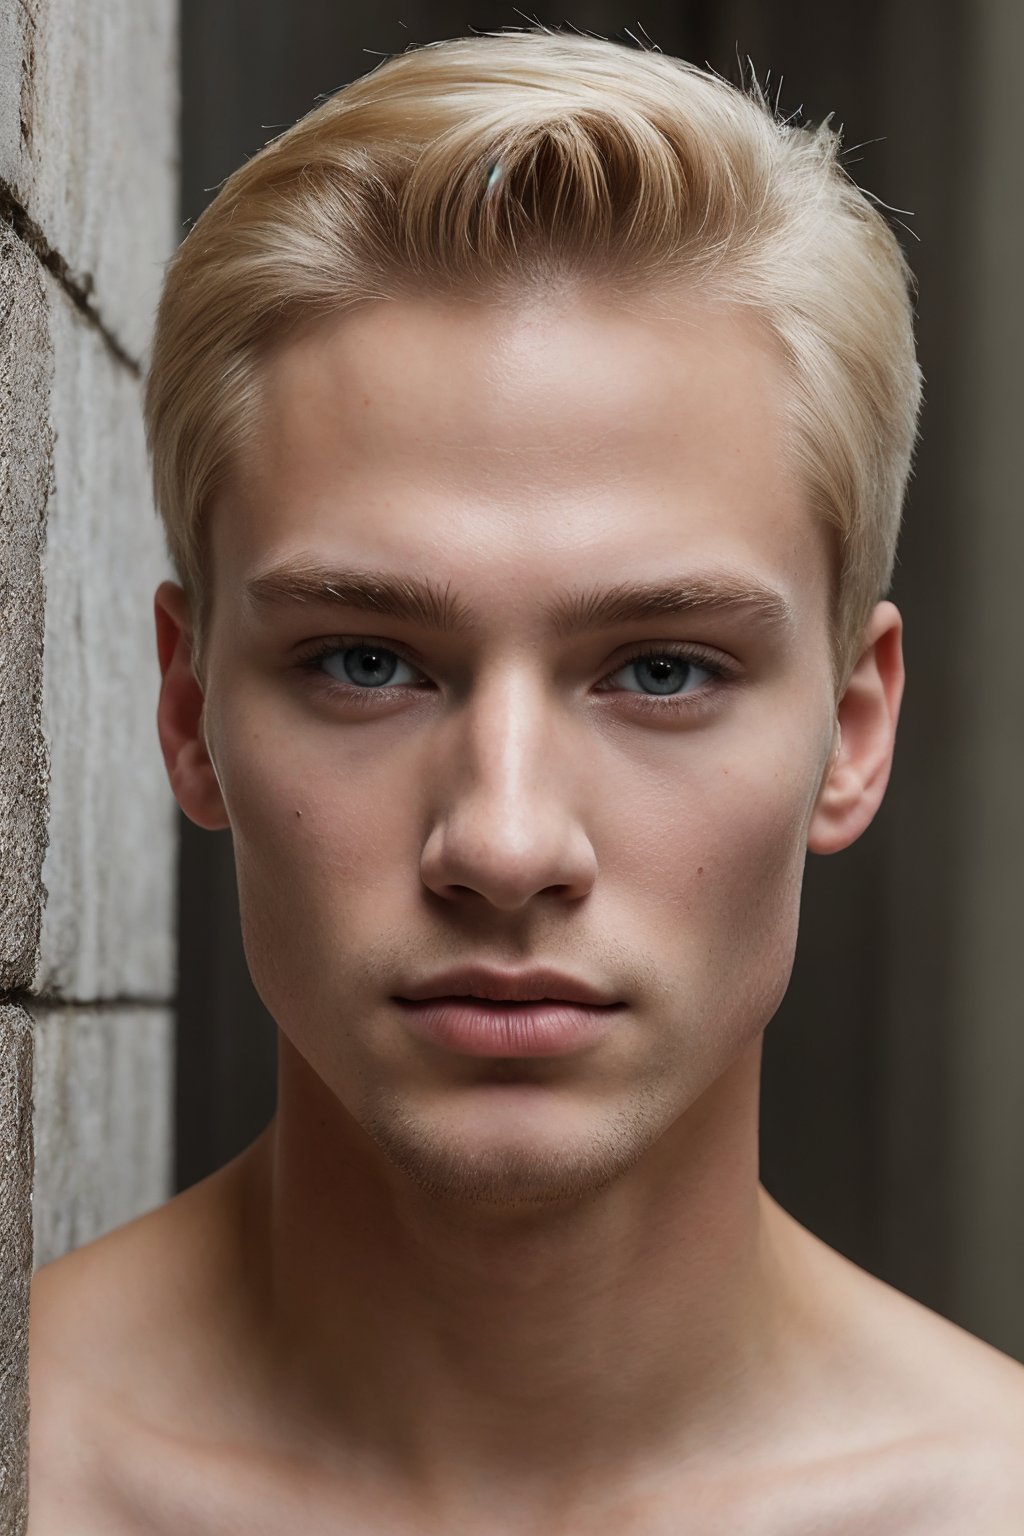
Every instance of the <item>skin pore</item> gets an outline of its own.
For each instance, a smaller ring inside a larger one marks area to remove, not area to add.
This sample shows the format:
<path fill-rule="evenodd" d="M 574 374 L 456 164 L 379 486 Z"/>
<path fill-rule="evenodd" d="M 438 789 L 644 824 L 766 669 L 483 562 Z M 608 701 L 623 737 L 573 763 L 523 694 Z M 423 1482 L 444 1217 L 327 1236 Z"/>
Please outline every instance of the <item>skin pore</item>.
<path fill-rule="evenodd" d="M 319 323 L 280 347 L 267 367 L 264 427 L 211 517 L 212 610 L 201 690 L 191 672 L 187 604 L 173 583 L 158 592 L 162 743 L 177 800 L 199 826 L 232 828 L 247 956 L 257 988 L 281 1029 L 276 1118 L 225 1181 L 239 1233 L 234 1311 L 245 1310 L 247 1351 L 231 1376 L 250 1442 L 341 1484 L 381 1518 L 416 1511 L 417 1531 L 645 1530 L 686 1474 L 692 1492 L 855 1441 L 849 1404 L 814 1396 L 837 1351 L 834 1316 L 810 1283 L 799 1231 L 758 1185 L 757 1118 L 761 1037 L 789 982 L 805 851 L 836 852 L 866 829 L 885 790 L 902 687 L 899 614 L 889 602 L 875 608 L 847 691 L 836 701 L 829 655 L 830 539 L 811 518 L 783 449 L 783 368 L 753 320 L 681 301 L 676 319 L 623 312 L 585 295 L 519 309 L 403 298 Z M 611 1032 L 579 1054 L 526 1061 L 455 1056 L 413 1037 L 394 998 L 443 969 L 475 961 L 503 967 L 558 966 L 622 1003 Z M 589 621 L 589 598 L 623 584 L 685 588 L 678 610 Z M 448 613 L 373 611 L 352 601 L 369 576 L 429 584 Z"/>

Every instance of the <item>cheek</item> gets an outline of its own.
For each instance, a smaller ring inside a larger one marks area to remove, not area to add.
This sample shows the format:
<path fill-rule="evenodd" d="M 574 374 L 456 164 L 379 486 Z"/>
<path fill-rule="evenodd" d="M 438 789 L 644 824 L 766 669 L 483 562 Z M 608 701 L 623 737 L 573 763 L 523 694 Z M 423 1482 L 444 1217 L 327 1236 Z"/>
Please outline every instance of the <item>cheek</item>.
<path fill-rule="evenodd" d="M 714 822 L 709 831 L 704 883 L 733 912 L 754 913 L 770 910 L 785 894 L 798 895 L 805 858 L 807 828 L 812 798 L 810 775 L 799 772 L 800 763 L 763 760 L 755 768 L 723 767 Z"/>
<path fill-rule="evenodd" d="M 705 764 L 705 771 L 663 782 L 634 803 L 628 833 L 611 859 L 619 864 L 612 877 L 625 908 L 635 913 L 634 929 L 658 935 L 657 945 L 687 988 L 702 978 L 705 989 L 719 994 L 723 1008 L 764 1016 L 775 1011 L 789 980 L 795 948 L 808 825 L 818 785 L 817 762 L 768 748 L 752 759 L 747 752 Z"/>
<path fill-rule="evenodd" d="M 224 738 L 244 743 L 244 750 L 224 753 L 223 780 L 232 829 L 243 936 L 247 957 L 260 995 L 294 990 L 300 976 L 311 986 L 326 962 L 336 966 L 344 951 L 386 920 L 386 905 L 376 898 L 407 859 L 412 829 L 403 815 L 403 798 L 363 754 L 326 754 L 293 734 L 284 739 L 271 729 L 232 735 L 226 728 Z"/>

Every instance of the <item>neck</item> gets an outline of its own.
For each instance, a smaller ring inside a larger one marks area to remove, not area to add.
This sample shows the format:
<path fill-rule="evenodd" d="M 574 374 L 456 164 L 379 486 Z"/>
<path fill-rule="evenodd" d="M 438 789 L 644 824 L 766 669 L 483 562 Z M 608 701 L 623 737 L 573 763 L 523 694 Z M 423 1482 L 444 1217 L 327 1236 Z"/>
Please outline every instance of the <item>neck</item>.
<path fill-rule="evenodd" d="M 246 1159 L 247 1274 L 259 1278 L 263 1362 L 278 1405 L 286 1401 L 304 1444 L 340 1445 L 423 1497 L 514 1483 L 521 1508 L 525 1489 L 549 1480 L 562 1491 L 637 1474 L 643 1466 L 697 1462 L 743 1442 L 780 1388 L 781 1341 L 791 1302 L 784 1280 L 778 1211 L 757 1182 L 757 1119 L 760 1043 L 737 1060 L 627 1172 L 588 1197 L 559 1206 L 483 1208 L 428 1196 L 384 1157 L 282 1035 L 278 1113 Z"/>

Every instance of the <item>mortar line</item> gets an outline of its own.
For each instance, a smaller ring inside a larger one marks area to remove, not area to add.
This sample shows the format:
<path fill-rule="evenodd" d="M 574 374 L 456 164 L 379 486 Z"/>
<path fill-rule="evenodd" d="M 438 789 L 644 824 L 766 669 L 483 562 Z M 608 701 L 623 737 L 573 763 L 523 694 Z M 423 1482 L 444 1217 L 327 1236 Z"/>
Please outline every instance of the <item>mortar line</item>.
<path fill-rule="evenodd" d="M 89 276 L 85 281 L 76 277 L 65 258 L 51 246 L 39 224 L 33 219 L 7 182 L 0 177 L 0 218 L 8 223 L 16 236 L 54 277 L 64 292 L 82 315 L 98 333 L 114 357 L 138 380 L 142 372 L 139 362 L 131 356 L 104 322 L 92 299 L 92 280 Z"/>
<path fill-rule="evenodd" d="M 34 1010 L 67 1011 L 120 1012 L 176 1009 L 177 997 L 164 998 L 151 995 L 129 996 L 122 995 L 110 998 L 78 999 L 55 994 L 35 993 L 22 988 L 8 991 L 0 991 L 0 1006 L 17 1006 L 30 1013 Z"/>

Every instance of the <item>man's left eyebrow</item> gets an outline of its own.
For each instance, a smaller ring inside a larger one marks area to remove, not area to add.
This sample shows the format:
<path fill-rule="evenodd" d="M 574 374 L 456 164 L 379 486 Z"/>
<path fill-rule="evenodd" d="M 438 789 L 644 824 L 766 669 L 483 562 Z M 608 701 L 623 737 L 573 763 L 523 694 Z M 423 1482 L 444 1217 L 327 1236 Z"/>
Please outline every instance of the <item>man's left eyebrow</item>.
<path fill-rule="evenodd" d="M 568 591 L 547 607 L 544 615 L 560 638 L 653 618 L 716 613 L 747 615 L 768 627 L 791 626 L 794 611 L 781 591 L 756 577 L 714 572 L 648 582 L 632 581 L 605 587 Z M 444 632 L 465 633 L 477 626 L 470 609 L 444 587 L 415 576 L 368 570 L 340 570 L 312 564 L 285 562 L 251 578 L 245 584 L 245 598 L 253 606 L 305 603 L 350 607 L 380 613 Z"/>
<path fill-rule="evenodd" d="M 653 618 L 709 613 L 746 614 L 767 627 L 792 626 L 794 617 L 791 605 L 780 591 L 757 578 L 710 573 L 652 582 L 624 582 L 611 587 L 571 593 L 555 602 L 549 614 L 557 633 L 563 636 Z"/>

